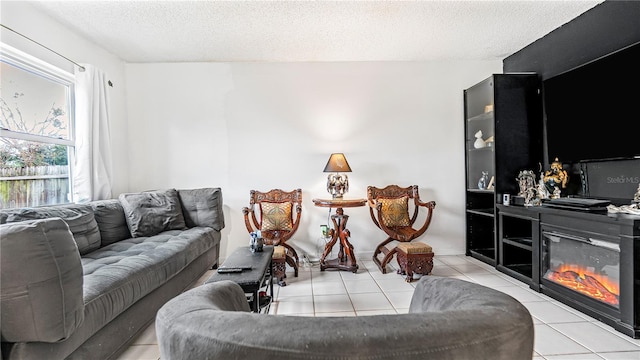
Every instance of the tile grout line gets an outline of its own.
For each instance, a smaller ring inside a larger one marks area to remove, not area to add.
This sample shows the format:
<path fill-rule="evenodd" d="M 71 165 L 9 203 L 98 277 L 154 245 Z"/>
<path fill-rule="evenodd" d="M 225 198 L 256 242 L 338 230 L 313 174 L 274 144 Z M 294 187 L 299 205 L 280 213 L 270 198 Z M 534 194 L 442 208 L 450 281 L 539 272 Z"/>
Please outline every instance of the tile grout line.
<path fill-rule="evenodd" d="M 355 316 L 358 317 L 357 312 L 353 303 L 353 299 L 352 299 L 351 295 L 347 289 L 346 285 L 344 282 L 345 280 L 343 276 L 342 278 L 342 274 L 340 274 L 341 282 L 342 285 L 345 289 L 345 291 L 347 295 Z"/>

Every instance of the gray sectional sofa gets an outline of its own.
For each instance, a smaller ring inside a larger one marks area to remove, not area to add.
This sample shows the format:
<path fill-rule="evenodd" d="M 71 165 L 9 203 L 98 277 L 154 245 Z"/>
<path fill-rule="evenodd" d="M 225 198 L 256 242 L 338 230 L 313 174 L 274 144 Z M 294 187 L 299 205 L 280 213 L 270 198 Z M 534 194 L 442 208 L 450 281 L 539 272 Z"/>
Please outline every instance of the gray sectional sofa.
<path fill-rule="evenodd" d="M 0 274 L 2 359 L 111 359 L 117 357 L 133 338 L 152 323 L 159 308 L 169 300 L 182 292 L 208 269 L 218 264 L 221 235 L 224 222 L 220 187 L 184 190 L 168 190 L 123 194 L 118 199 L 95 201 L 90 203 L 0 210 Z"/>

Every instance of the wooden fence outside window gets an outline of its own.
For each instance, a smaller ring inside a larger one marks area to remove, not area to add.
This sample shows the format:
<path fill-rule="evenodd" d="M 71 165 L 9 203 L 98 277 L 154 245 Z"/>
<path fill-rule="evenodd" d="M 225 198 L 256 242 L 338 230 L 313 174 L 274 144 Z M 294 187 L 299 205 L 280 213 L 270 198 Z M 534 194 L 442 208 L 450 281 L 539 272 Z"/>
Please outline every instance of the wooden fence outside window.
<path fill-rule="evenodd" d="M 65 165 L 59 166 L 42 166 L 24 167 L 20 168 L 14 167 L 0 168 L 0 208 L 32 207 L 65 203 L 70 202 L 70 194 L 69 167 Z"/>

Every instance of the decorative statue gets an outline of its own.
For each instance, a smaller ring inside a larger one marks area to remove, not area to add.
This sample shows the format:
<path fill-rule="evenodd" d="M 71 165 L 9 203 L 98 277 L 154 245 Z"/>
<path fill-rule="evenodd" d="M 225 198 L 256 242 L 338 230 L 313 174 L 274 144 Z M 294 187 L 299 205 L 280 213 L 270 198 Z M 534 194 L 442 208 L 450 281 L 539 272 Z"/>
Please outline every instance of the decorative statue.
<path fill-rule="evenodd" d="M 263 250 L 264 240 L 261 235 L 261 231 L 259 229 L 258 231 L 252 232 L 250 234 L 251 239 L 250 240 L 250 245 L 249 245 L 251 252 L 262 252 Z"/>
<path fill-rule="evenodd" d="M 477 148 L 482 148 L 486 147 L 486 143 L 485 142 L 482 138 L 483 134 L 481 130 L 479 130 L 479 131 L 474 134 L 476 135 L 474 135 L 476 139 L 474 143 L 474 148 L 479 149 Z"/>
<path fill-rule="evenodd" d="M 487 171 L 482 171 L 482 175 L 479 180 L 478 183 L 478 188 L 482 190 L 488 189 L 487 188 L 489 180 L 488 173 Z"/>
<path fill-rule="evenodd" d="M 526 197 L 529 188 L 533 188 L 535 183 L 535 175 L 532 170 L 521 170 L 516 180 L 518 181 L 519 189 L 518 196 Z"/>
<path fill-rule="evenodd" d="M 543 178 L 544 183 L 548 191 L 551 193 L 550 198 L 554 199 L 560 197 L 561 193 L 561 189 L 565 189 L 569 178 L 567 172 L 563 168 L 563 164 L 556 157 L 554 161 L 551 165 L 550 170 L 545 171 Z"/>
<path fill-rule="evenodd" d="M 545 199 L 549 198 L 550 194 L 545 185 L 543 178 L 541 177 L 538 182 L 537 189 L 537 195 L 538 199 Z"/>
<path fill-rule="evenodd" d="M 524 205 L 527 206 L 537 205 L 538 202 L 536 197 L 537 193 L 535 185 L 536 180 L 535 179 L 536 176 L 532 170 L 523 170 L 519 172 L 517 179 L 519 187 L 519 191 L 518 195 L 525 198 Z"/>

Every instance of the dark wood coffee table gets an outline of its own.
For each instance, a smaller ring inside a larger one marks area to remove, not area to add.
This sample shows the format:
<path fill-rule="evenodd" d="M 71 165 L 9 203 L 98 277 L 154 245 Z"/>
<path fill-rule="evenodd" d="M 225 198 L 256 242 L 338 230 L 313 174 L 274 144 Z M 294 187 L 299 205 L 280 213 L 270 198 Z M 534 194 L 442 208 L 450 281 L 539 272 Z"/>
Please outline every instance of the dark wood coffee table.
<path fill-rule="evenodd" d="M 225 280 L 230 280 L 235 282 L 240 285 L 244 292 L 250 295 L 248 299 L 253 312 L 261 312 L 268 313 L 273 297 L 272 264 L 273 246 L 264 246 L 262 252 L 253 252 L 247 247 L 243 247 L 235 250 L 224 262 L 218 269 L 205 283 L 210 283 Z M 269 286 L 270 298 L 261 304 L 259 293 L 260 289 Z M 242 272 L 237 272 L 221 273 L 226 269 L 242 269 Z"/>

